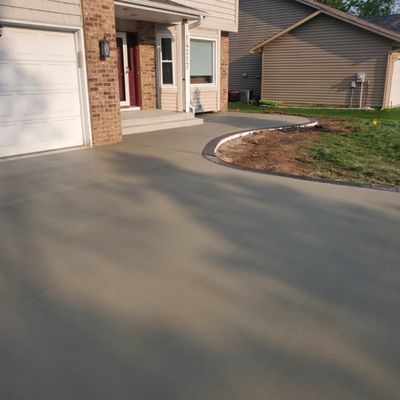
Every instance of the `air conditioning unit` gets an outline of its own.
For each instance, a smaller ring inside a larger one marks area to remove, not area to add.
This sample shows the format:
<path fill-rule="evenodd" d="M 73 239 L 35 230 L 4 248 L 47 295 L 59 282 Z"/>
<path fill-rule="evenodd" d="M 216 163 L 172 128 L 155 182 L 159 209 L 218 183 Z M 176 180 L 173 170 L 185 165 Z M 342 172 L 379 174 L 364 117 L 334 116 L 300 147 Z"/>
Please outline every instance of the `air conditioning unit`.
<path fill-rule="evenodd" d="M 241 90 L 240 93 L 239 97 L 240 103 L 245 104 L 249 104 L 250 102 L 250 90 Z"/>

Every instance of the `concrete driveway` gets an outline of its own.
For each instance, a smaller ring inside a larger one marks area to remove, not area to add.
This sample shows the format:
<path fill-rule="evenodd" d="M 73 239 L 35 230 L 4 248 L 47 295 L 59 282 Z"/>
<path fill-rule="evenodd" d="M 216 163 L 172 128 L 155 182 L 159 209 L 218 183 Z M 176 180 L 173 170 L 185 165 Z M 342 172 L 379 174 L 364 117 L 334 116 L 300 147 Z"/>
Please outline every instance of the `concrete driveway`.
<path fill-rule="evenodd" d="M 0 163 L 0 399 L 100 400 L 104 399 L 199 400 L 223 399 L 320 400 L 399 400 L 400 343 L 400 194 L 301 181 L 239 171 L 212 164 L 200 156 L 201 150 L 211 137 L 239 129 L 297 121 L 278 116 L 263 122 L 258 115 L 207 115 L 205 126 L 131 136 L 121 145 Z"/>

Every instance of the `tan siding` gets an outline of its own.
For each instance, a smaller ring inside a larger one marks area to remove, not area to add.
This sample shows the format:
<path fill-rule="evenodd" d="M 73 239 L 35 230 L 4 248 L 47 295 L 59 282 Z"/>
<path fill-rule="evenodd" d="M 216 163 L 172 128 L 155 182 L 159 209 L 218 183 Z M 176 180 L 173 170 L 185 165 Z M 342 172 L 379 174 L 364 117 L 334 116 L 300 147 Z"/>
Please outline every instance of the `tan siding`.
<path fill-rule="evenodd" d="M 161 108 L 162 110 L 173 111 L 178 111 L 178 92 L 176 88 L 171 89 L 161 88 Z"/>
<path fill-rule="evenodd" d="M 216 40 L 217 57 L 216 60 L 215 84 L 205 85 L 190 85 L 191 97 L 191 102 L 196 108 L 196 112 L 205 112 L 218 111 L 220 107 L 220 100 L 219 96 L 220 84 L 220 69 L 216 66 L 220 66 L 221 55 L 220 44 L 221 40 L 218 30 L 207 30 L 198 28 L 192 31 L 192 37 L 199 38 L 208 38 Z"/>
<path fill-rule="evenodd" d="M 327 16 L 320 16 L 264 47 L 263 58 L 263 64 L 262 97 L 282 100 L 288 104 L 325 104 L 341 106 L 348 106 L 351 92 L 350 84 L 357 72 L 365 72 L 367 81 L 365 101 L 364 105 L 382 107 L 383 101 L 388 54 L 392 47 L 391 41 Z M 357 88 L 355 101 L 358 101 L 359 88 Z"/>
<path fill-rule="evenodd" d="M 239 33 L 234 33 L 230 35 L 230 66 L 229 89 L 246 89 L 255 90 L 258 95 L 261 89 L 261 54 L 250 54 L 249 50 L 253 47 L 269 37 L 272 36 L 308 15 L 312 14 L 315 10 L 291 0 L 240 0 L 239 25 Z M 241 78 L 244 71 L 248 74 L 248 78 Z"/>
<path fill-rule="evenodd" d="M 217 29 L 234 32 L 237 31 L 238 11 L 238 0 L 217 0 L 219 1 L 211 0 L 175 0 L 175 1 L 184 5 L 206 11 L 208 15 L 206 19 L 202 24 L 203 27 Z"/>
<path fill-rule="evenodd" d="M 40 23 L 60 25 L 80 26 L 82 25 L 80 0 L 0 0 L 0 18 Z"/>
<path fill-rule="evenodd" d="M 218 92 L 217 88 L 211 88 L 201 87 L 203 88 L 195 87 L 191 87 L 191 104 L 196 108 L 196 112 L 206 112 L 217 111 L 219 107 L 218 104 Z"/>

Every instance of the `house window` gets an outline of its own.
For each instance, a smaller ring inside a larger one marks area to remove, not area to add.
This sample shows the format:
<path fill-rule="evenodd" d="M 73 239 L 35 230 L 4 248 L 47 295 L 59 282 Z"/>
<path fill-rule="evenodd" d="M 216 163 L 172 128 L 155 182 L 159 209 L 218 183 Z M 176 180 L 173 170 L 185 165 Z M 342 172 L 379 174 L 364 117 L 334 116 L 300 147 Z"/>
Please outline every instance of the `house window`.
<path fill-rule="evenodd" d="M 190 60 L 191 84 L 211 84 L 215 83 L 214 69 L 215 61 L 215 41 L 195 39 L 191 39 L 190 44 Z"/>
<path fill-rule="evenodd" d="M 161 37 L 161 81 L 163 85 L 174 85 L 174 74 L 173 45 L 173 41 L 172 37 Z"/>

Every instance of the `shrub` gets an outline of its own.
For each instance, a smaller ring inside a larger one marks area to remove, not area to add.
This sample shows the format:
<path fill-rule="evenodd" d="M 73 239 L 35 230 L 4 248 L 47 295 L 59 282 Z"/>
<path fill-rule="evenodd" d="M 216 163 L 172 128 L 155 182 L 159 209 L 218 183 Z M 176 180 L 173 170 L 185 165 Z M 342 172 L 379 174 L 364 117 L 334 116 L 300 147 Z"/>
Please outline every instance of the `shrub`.
<path fill-rule="evenodd" d="M 267 99 L 262 99 L 259 101 L 259 105 L 261 106 L 274 107 L 279 107 L 283 105 L 283 102 L 279 100 Z"/>

